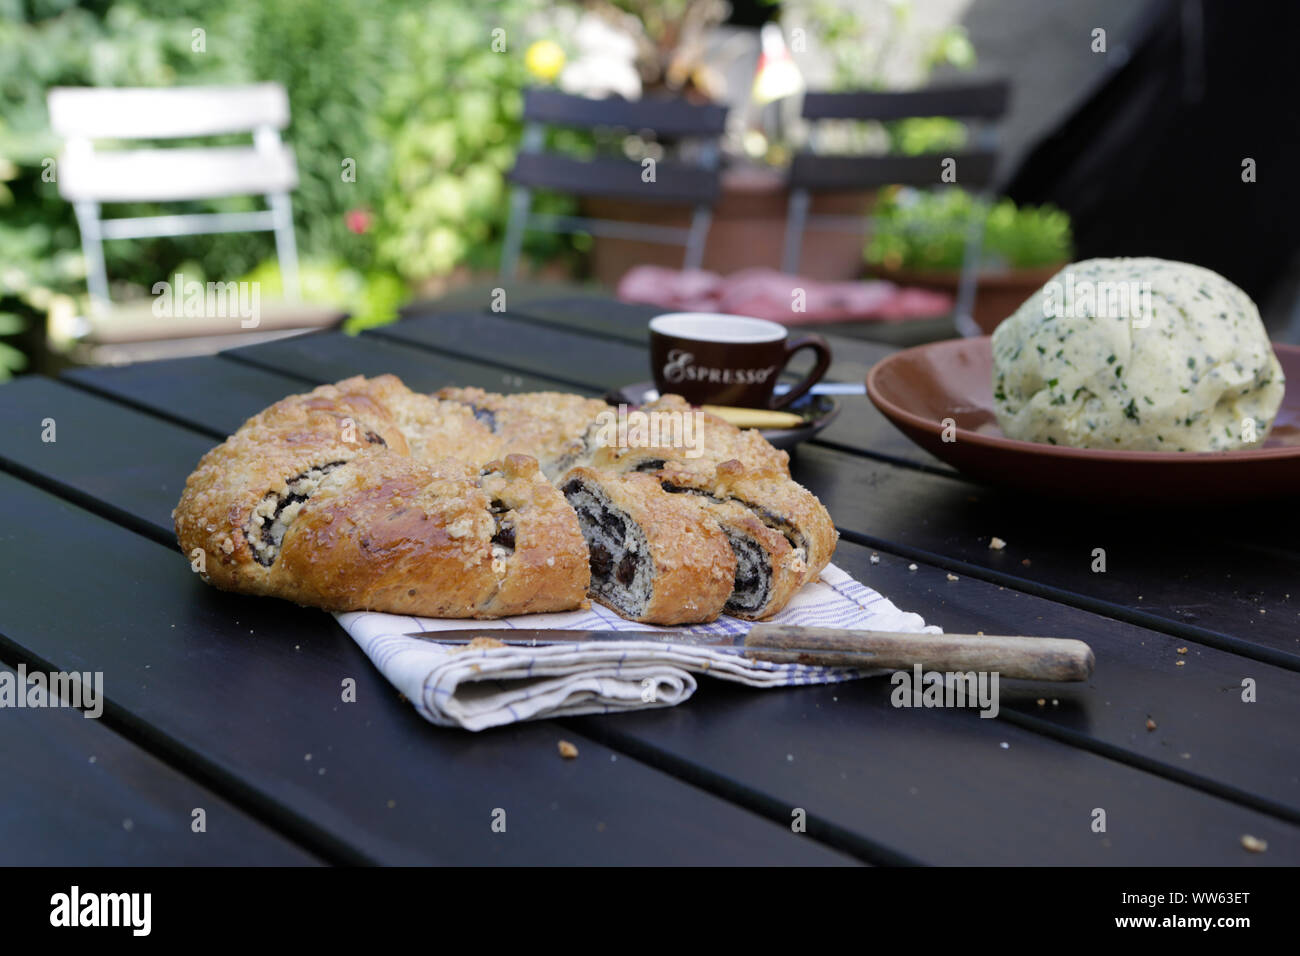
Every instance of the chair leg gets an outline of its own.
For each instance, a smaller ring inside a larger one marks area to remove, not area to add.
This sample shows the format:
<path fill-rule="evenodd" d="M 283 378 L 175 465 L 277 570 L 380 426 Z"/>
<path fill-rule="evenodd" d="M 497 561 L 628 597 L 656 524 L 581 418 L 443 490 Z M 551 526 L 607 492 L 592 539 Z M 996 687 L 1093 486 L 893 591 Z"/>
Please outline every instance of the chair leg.
<path fill-rule="evenodd" d="M 972 218 L 966 239 L 957 296 L 954 308 L 954 324 L 959 334 L 965 337 L 974 337 L 984 334 L 973 318 L 973 309 L 977 290 L 979 261 L 981 253 L 985 221 L 983 216 L 977 215 Z M 986 208 L 990 198 L 987 193 L 981 193 L 975 198 L 979 208 Z"/>
<path fill-rule="evenodd" d="M 79 226 L 87 272 L 87 284 L 92 309 L 101 314 L 107 312 L 110 304 L 107 276 L 102 244 L 102 232 L 100 226 L 100 206 L 97 202 L 86 200 L 74 203 L 74 209 Z"/>
<path fill-rule="evenodd" d="M 516 276 L 523 238 L 531 206 L 531 190 L 517 186 L 511 190 L 510 211 L 506 232 L 503 242 L 500 275 L 502 279 L 514 279 Z"/>
<path fill-rule="evenodd" d="M 788 274 L 797 274 L 800 265 L 802 237 L 806 225 L 811 199 L 809 191 L 805 189 L 792 189 L 788 204 L 786 229 L 782 265 L 782 271 Z"/>
<path fill-rule="evenodd" d="M 273 217 L 277 254 L 285 299 L 296 302 L 301 296 L 299 265 L 292 214 L 291 200 L 286 192 L 267 195 Z"/>
<path fill-rule="evenodd" d="M 683 266 L 684 270 L 697 270 L 701 268 L 705 252 L 708 233 L 711 227 L 712 211 L 708 205 L 697 205 L 694 210 L 686 244 Z"/>

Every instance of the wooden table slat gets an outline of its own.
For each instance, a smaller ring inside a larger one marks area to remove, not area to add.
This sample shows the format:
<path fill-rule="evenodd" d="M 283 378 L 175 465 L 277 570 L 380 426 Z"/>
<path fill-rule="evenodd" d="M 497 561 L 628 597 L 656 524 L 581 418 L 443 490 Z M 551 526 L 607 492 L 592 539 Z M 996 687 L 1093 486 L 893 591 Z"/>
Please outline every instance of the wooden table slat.
<path fill-rule="evenodd" d="M 374 341 L 375 348 L 357 348 L 352 374 L 376 375 L 391 372 L 406 380 L 408 376 L 422 375 L 439 385 L 477 386 L 491 391 L 543 390 L 556 388 L 556 381 L 461 357 L 446 357 L 428 351 L 420 352 L 377 338 L 351 336 L 338 332 L 323 332 L 274 341 L 261 346 L 241 348 L 222 353 L 224 357 L 273 371 L 288 373 L 289 368 L 306 381 L 335 381 L 321 370 L 334 367 L 340 350 L 345 351 L 363 341 Z"/>
<path fill-rule="evenodd" d="M 941 570 L 932 566 L 908 572 L 904 562 L 886 553 L 878 566 L 867 563 L 865 550 L 842 544 L 839 560 L 852 573 L 880 588 L 902 606 L 918 610 L 948 630 L 1010 631 L 1028 617 L 1040 621 L 1046 632 L 1090 640 L 1103 664 L 1090 689 L 1026 685 L 1004 685 L 1009 715 L 1022 712 L 1031 725 L 1047 723 L 1088 739 L 1097 749 L 1121 751 L 1130 762 L 1150 765 L 1166 775 L 1197 777 L 1199 785 L 1294 815 L 1299 805 L 1294 746 L 1269 728 L 1291 724 L 1300 713 L 1300 677 L 1200 646 L 1186 661 L 1195 671 L 1177 669 L 1176 640 L 972 579 L 949 583 Z M 281 395 L 282 380 L 268 372 L 263 395 L 248 394 L 246 407 L 216 401 L 186 413 L 200 415 L 208 428 L 228 428 Z M 1222 693 L 1223 684 L 1239 683 L 1244 666 L 1271 688 L 1267 707 L 1232 704 Z M 142 394 L 152 385 L 152 377 L 129 368 L 104 373 L 119 380 L 113 390 L 130 395 L 137 393 L 129 382 L 138 376 Z M 1253 760 L 1238 744 L 1243 734 L 1281 749 L 1266 760 Z M 223 359 L 207 359 L 210 367 L 193 370 L 209 382 L 221 382 Z M 1150 712 L 1158 710 L 1163 733 L 1153 736 L 1145 732 L 1144 721 Z M 1034 702 L 1042 695 L 1064 698 L 1065 708 L 1039 709 Z M 1194 757 L 1181 757 L 1194 729 L 1198 736 Z M 366 340 L 339 353 L 338 361 L 346 364 Z"/>
<path fill-rule="evenodd" d="M 0 715 L 0 866 L 247 865 L 300 866 L 319 864 L 319 859 L 108 728 L 98 719 L 89 719 L 73 708 L 3 708 Z M 194 831 L 194 809 L 203 809 L 203 832 Z M 16 669 L 0 664 L 7 680 L 18 680 Z M 32 663 L 27 672 L 46 671 Z"/>
<path fill-rule="evenodd" d="M 328 615 L 283 602 L 225 594 L 201 582 L 179 554 L 6 474 L 0 474 L 0 566 L 6 567 L 5 641 L 63 670 L 102 670 L 110 717 L 126 733 L 275 821 L 280 830 L 334 860 L 398 863 L 714 863 L 845 863 L 850 858 L 550 722 L 532 723 L 476 735 L 439 731 L 421 719 Z M 563 761 L 556 750 L 561 735 L 578 744 L 579 759 Z M 506 810 L 506 832 L 492 830 L 496 809 Z M 355 702 L 343 702 L 341 687 L 355 680 Z"/>

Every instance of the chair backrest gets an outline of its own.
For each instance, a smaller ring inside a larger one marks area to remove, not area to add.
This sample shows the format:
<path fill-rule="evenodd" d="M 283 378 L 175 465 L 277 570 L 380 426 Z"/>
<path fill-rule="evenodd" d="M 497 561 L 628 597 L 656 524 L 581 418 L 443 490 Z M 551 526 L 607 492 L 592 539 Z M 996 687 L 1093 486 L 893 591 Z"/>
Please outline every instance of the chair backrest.
<path fill-rule="evenodd" d="M 939 116 L 964 119 L 996 119 L 1005 113 L 1009 99 L 1010 85 L 1005 79 L 996 79 L 961 85 L 936 85 L 910 91 L 858 91 L 838 93 L 807 93 L 803 101 L 802 116 L 809 120 L 832 119 L 865 119 L 888 120 L 915 117 Z"/>
<path fill-rule="evenodd" d="M 551 189 L 577 196 L 591 196 L 688 204 L 711 203 L 719 193 L 719 176 L 716 166 L 716 141 L 725 129 L 726 108 L 716 104 L 692 104 L 680 99 L 654 98 L 632 101 L 617 97 L 598 100 L 541 89 L 530 89 L 525 93 L 524 116 L 526 127 L 523 144 L 508 179 L 523 187 Z M 587 161 L 540 151 L 547 125 L 581 129 L 621 128 L 636 132 L 651 132 L 667 140 L 704 140 L 700 163 L 665 160 L 657 163 L 653 191 L 648 191 L 639 162 L 610 158 Z"/>
<path fill-rule="evenodd" d="M 298 262 L 289 194 L 298 184 L 293 151 L 282 143 L 278 132 L 289 123 L 289 103 L 284 87 L 274 83 L 250 85 L 159 88 L 53 88 L 47 96 L 52 128 L 67 140 L 56 170 L 59 193 L 73 204 L 80 228 L 92 307 L 101 312 L 108 307 L 109 289 L 102 247 L 103 240 L 232 232 L 273 231 L 287 298 L 298 298 Z M 266 197 L 268 210 L 102 219 L 101 202 L 166 202 L 254 195 Z M 150 140 L 204 137 L 251 132 L 252 146 L 94 149 L 95 140 Z"/>
<path fill-rule="evenodd" d="M 866 189 L 887 185 L 929 185 L 939 183 L 941 159 L 955 158 L 960 185 L 983 187 L 992 182 L 998 153 L 987 135 L 976 148 L 949 153 L 908 156 L 828 156 L 809 151 L 800 152 L 793 158 L 790 175 L 791 187 L 815 191 Z M 998 79 L 962 85 L 934 86 L 912 91 L 860 91 L 841 93 L 810 93 L 805 96 L 802 113 L 805 120 L 889 120 L 938 116 L 986 122 L 1000 118 L 1007 109 L 1010 88 L 1008 81 Z"/>
<path fill-rule="evenodd" d="M 109 139 L 162 139 L 203 136 L 252 131 L 262 127 L 282 130 L 290 120 L 288 100 L 284 88 L 275 82 L 241 86 L 206 86 L 159 88 L 53 88 L 47 96 L 53 130 L 64 138 Z"/>
<path fill-rule="evenodd" d="M 530 88 L 525 94 L 523 117 L 525 121 L 574 128 L 622 127 L 634 130 L 650 130 L 667 137 L 712 137 L 722 134 L 726 121 L 726 108 L 718 104 L 693 104 L 681 99 L 655 97 L 632 101 L 619 97 L 596 99 L 571 95 L 548 89 Z"/>
<path fill-rule="evenodd" d="M 54 88 L 47 96 L 52 128 L 67 141 L 56 176 L 60 192 L 66 199 L 104 202 L 165 201 L 288 192 L 298 183 L 292 151 L 281 143 L 278 132 L 289 123 L 289 104 L 284 88 L 268 83 L 243 86 L 161 88 Z M 171 139 L 221 135 L 232 133 L 253 133 L 254 147 L 217 147 L 162 149 L 116 149 L 97 152 L 92 145 L 95 140 Z"/>

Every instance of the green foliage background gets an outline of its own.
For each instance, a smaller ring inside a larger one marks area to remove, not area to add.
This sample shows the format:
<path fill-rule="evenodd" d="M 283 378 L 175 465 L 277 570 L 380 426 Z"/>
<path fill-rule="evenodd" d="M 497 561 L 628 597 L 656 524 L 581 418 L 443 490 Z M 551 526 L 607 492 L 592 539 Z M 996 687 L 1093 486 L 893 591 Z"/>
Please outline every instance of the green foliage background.
<path fill-rule="evenodd" d="M 889 269 L 934 270 L 955 270 L 960 268 L 969 231 L 975 219 L 983 219 L 982 264 L 992 268 L 1024 269 L 1067 263 L 1073 254 L 1069 214 L 1051 205 L 1018 207 L 1011 199 L 1001 198 L 991 204 L 958 187 L 929 191 L 895 189 L 884 191 L 874 214 L 873 231 L 865 251 L 868 263 Z"/>
<path fill-rule="evenodd" d="M 84 269 L 73 211 L 42 174 L 61 147 L 49 128 L 46 95 L 51 86 L 159 86 L 277 81 L 289 90 L 292 122 L 284 135 L 295 151 L 301 180 L 292 198 L 306 294 L 346 295 L 360 325 L 388 320 L 410 286 L 464 266 L 490 269 L 496 264 L 506 211 L 504 176 L 519 135 L 525 49 L 545 7 L 543 0 L 495 0 L 485 5 L 443 0 L 0 0 L 0 337 L 44 323 L 44 315 L 61 296 L 84 297 Z M 256 276 L 275 283 L 271 234 L 237 234 L 106 243 L 105 252 L 115 299 L 179 270 L 194 278 Z M 546 259 L 571 247 L 562 237 L 530 235 L 528 252 Z M 21 354 L 0 342 L 0 374 L 21 365 Z M 202 203 L 203 209 L 257 208 L 258 199 Z M 349 211 L 369 212 L 369 227 L 360 234 L 347 228 Z M 108 215 L 146 214 L 148 207 L 113 206 Z M 505 52 L 491 48 L 495 28 L 504 29 Z M 355 160 L 355 182 L 344 181 L 343 163 Z M 195 30 L 202 30 L 202 51 L 196 51 Z"/>

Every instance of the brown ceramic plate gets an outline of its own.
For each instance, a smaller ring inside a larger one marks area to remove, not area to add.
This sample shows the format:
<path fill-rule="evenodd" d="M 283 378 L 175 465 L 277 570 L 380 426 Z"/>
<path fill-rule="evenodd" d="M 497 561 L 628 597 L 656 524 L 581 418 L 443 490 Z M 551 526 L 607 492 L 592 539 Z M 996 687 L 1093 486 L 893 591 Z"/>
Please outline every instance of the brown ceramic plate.
<path fill-rule="evenodd" d="M 866 380 L 868 395 L 881 412 L 917 444 L 967 475 L 990 484 L 1047 495 L 1121 503 L 1162 504 L 1239 504 L 1253 500 L 1300 494 L 1300 346 L 1273 345 L 1289 382 L 1269 439 L 1259 448 L 1227 452 L 1201 453 L 1114 451 L 1071 448 L 1009 439 L 1000 432 L 993 409 L 991 336 L 935 342 L 896 353 L 874 365 Z M 956 425 L 954 441 L 942 441 L 942 420 L 951 417 Z"/>

